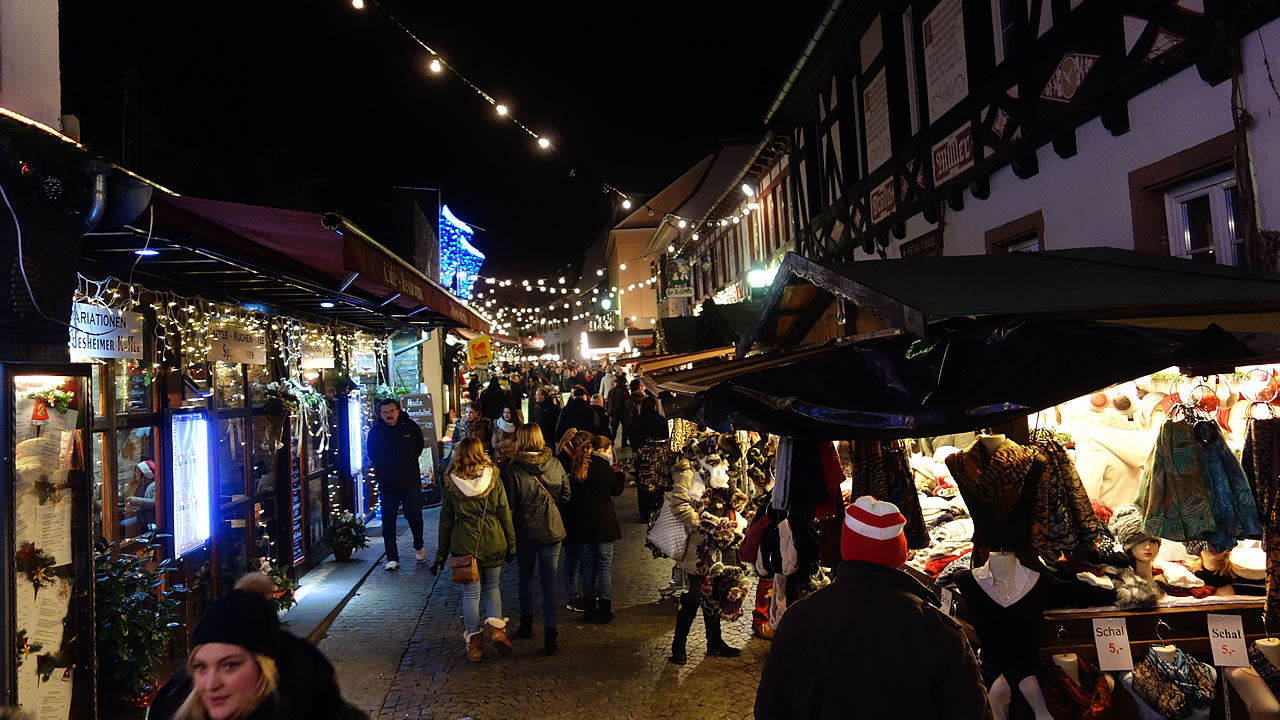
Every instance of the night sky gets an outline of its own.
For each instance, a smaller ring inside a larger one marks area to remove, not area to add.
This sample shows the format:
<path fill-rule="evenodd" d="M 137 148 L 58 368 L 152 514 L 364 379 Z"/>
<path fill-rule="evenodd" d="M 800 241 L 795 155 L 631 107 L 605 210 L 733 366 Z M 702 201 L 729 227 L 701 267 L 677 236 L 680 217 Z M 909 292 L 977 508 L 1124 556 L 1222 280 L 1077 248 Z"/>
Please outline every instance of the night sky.
<path fill-rule="evenodd" d="M 614 196 L 603 194 L 599 179 L 641 198 L 657 192 L 726 139 L 760 138 L 762 117 L 817 23 L 828 2 L 803 0 L 781 3 L 680 2 L 539 4 L 381 0 L 387 8 L 420 38 L 533 129 L 548 136 L 576 170 L 539 147 L 455 76 L 427 70 L 428 56 L 372 2 L 358 11 L 346 0 L 260 0 L 256 2 L 209 2 L 64 0 L 61 5 L 63 109 L 81 120 L 83 139 L 90 148 L 181 194 L 303 210 L 340 212 L 378 236 L 390 232 L 389 202 L 393 185 L 441 187 L 444 201 L 461 218 L 485 229 L 475 243 L 489 256 L 482 273 L 523 277 L 550 270 L 577 255 L 623 215 Z"/>

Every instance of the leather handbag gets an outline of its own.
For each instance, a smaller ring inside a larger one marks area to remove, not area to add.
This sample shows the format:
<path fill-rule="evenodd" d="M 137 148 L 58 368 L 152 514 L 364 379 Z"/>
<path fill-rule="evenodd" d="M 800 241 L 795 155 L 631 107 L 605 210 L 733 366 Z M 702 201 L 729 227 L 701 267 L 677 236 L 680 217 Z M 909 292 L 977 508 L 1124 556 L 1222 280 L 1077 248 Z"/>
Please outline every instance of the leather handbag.
<path fill-rule="evenodd" d="M 452 576 L 452 581 L 456 584 L 470 584 L 480 581 L 478 564 L 476 559 L 480 546 L 487 510 L 487 506 L 492 490 L 486 496 L 484 507 L 478 529 L 476 551 L 472 554 L 451 556 L 448 561 Z"/>

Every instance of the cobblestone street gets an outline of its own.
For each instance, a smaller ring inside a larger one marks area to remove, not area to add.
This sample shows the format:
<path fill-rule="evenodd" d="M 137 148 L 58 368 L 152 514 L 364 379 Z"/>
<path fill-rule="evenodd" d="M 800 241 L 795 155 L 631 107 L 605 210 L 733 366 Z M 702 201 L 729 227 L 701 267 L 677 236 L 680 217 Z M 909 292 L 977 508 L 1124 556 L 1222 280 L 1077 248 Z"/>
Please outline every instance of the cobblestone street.
<path fill-rule="evenodd" d="M 437 509 L 425 511 L 427 562 L 415 563 L 410 533 L 400 534 L 401 570 L 387 573 L 378 566 L 331 626 L 320 646 L 336 667 L 345 697 L 377 718 L 423 718 L 493 720 L 512 718 L 750 718 L 759 674 L 769 643 L 751 636 L 750 614 L 723 628 L 726 641 L 743 649 L 741 658 L 705 658 L 702 622 L 699 617 L 688 640 L 689 662 L 684 668 L 667 663 L 675 617 L 675 601 L 660 599 L 659 590 L 668 584 L 672 565 L 667 559 L 654 560 L 643 544 L 645 525 L 638 523 L 634 487 L 615 501 L 624 536 L 616 545 L 614 572 L 614 623 L 602 626 L 581 623 L 581 615 L 562 610 L 560 621 L 560 651 L 550 659 L 538 655 L 543 635 L 537 610 L 534 639 L 516 640 L 514 653 L 501 657 L 487 644 L 483 662 L 468 663 L 463 643 L 459 592 L 444 572 L 434 578 L 428 569 L 436 551 Z M 514 628 L 519 614 L 515 563 L 504 567 L 502 575 L 503 608 Z M 371 537 L 374 551 L 381 545 L 381 537 Z"/>

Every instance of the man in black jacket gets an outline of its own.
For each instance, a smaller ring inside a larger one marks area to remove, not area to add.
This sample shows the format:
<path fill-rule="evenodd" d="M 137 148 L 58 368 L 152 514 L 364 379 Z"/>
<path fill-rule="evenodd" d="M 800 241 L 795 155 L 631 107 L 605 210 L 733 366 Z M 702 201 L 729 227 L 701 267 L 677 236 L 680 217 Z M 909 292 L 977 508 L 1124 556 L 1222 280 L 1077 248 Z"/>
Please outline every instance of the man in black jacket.
<path fill-rule="evenodd" d="M 561 411 L 556 430 L 557 441 L 569 427 L 595 434 L 599 433 L 597 416 L 589 403 L 585 387 L 581 385 L 574 385 L 571 391 L 571 398 Z"/>
<path fill-rule="evenodd" d="M 938 608 L 938 599 L 918 581 L 898 568 L 906 561 L 905 519 L 894 505 L 864 495 L 847 508 L 841 540 L 841 562 L 835 583 L 821 589 L 787 612 L 779 623 L 760 680 L 754 710 L 756 720 L 875 718 L 909 718 L 919 720 L 991 720 L 993 716 L 976 660 L 959 625 Z"/>
<path fill-rule="evenodd" d="M 392 571 L 398 569 L 398 549 L 396 543 L 396 515 L 399 507 L 403 505 L 403 512 L 413 535 L 413 544 L 418 562 L 425 561 L 420 482 L 419 457 L 424 447 L 424 440 L 420 427 L 406 414 L 402 413 L 396 400 L 386 397 L 377 404 L 380 420 L 371 427 L 367 441 L 368 455 L 373 464 L 379 483 L 382 517 L 382 531 L 387 559 L 385 570 Z"/>

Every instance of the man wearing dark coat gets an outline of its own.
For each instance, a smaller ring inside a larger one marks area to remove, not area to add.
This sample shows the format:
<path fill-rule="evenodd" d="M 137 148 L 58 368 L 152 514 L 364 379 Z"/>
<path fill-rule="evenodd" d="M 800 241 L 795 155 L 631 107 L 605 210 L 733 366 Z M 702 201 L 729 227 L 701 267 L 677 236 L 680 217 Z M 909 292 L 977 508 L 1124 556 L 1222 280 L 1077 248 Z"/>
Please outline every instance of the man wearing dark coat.
<path fill-rule="evenodd" d="M 599 434 L 598 420 L 595 412 L 589 403 L 585 387 L 576 384 L 572 390 L 571 398 L 560 413 L 555 435 L 558 440 L 569 427 L 595 434 Z"/>
<path fill-rule="evenodd" d="M 379 420 L 372 425 L 367 438 L 368 454 L 379 482 L 382 511 L 383 536 L 387 561 L 385 569 L 393 571 L 399 567 L 396 538 L 396 516 L 399 506 L 403 506 L 404 514 L 413 535 L 417 560 L 425 560 L 419 457 L 424 447 L 424 439 L 421 429 L 406 413 L 401 412 L 399 402 L 387 397 L 378 403 Z"/>

